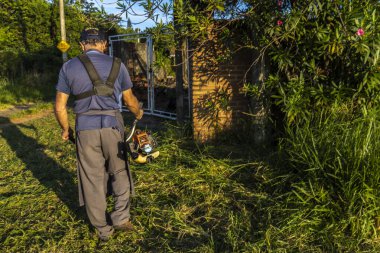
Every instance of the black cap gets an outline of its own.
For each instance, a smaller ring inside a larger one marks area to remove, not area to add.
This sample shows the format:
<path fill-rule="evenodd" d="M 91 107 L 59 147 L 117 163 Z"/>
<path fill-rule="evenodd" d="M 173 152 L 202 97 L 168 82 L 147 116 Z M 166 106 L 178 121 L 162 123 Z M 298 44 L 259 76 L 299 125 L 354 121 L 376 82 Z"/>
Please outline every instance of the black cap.
<path fill-rule="evenodd" d="M 94 28 L 87 28 L 82 31 L 80 37 L 80 41 L 84 41 L 93 40 L 95 41 L 100 40 L 98 41 L 106 40 L 106 37 L 104 32 L 99 30 L 100 29 Z"/>

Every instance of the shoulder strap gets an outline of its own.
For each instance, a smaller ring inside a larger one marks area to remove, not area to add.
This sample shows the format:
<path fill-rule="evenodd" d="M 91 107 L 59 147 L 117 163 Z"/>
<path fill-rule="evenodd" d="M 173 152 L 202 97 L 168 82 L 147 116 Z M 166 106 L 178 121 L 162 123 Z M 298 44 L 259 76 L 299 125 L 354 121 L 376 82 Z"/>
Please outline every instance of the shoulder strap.
<path fill-rule="evenodd" d="M 110 73 L 106 81 L 106 85 L 111 86 L 109 87 L 114 87 L 114 84 L 119 74 L 121 64 L 121 60 L 119 58 L 115 57 L 114 56 L 112 66 L 110 72 Z"/>
<path fill-rule="evenodd" d="M 95 68 L 88 56 L 85 53 L 78 56 L 79 60 L 81 61 L 85 68 L 91 80 L 93 85 L 95 86 L 103 84 L 103 82 Z"/>
<path fill-rule="evenodd" d="M 94 87 L 99 85 L 103 85 L 105 84 L 111 88 L 113 88 L 119 73 L 121 64 L 121 60 L 118 58 L 114 57 L 110 73 L 105 83 L 103 81 L 100 77 L 94 66 L 89 58 L 86 54 L 82 54 L 78 56 L 78 57 L 84 66 L 87 72 Z M 96 93 L 93 88 L 92 90 L 87 91 L 79 94 L 75 96 L 75 99 L 78 100 L 86 98 L 92 96 L 96 95 Z"/>

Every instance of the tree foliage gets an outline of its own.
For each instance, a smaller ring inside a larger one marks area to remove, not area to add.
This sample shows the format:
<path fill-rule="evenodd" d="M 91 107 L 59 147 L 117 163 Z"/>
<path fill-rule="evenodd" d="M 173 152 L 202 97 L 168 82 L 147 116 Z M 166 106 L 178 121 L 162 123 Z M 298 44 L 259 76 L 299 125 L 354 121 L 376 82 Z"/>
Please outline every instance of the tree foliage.
<path fill-rule="evenodd" d="M 56 33 L 55 24 L 51 21 L 54 20 L 53 5 L 43 0 L 29 1 L 19 1 L 5 0 L 0 2 L 0 14 L 2 18 L 0 22 L 0 50 L 1 54 L 0 75 L 16 76 L 20 75 L 27 68 L 33 68 L 34 64 L 30 63 L 30 56 L 39 51 L 46 51 L 51 47 L 55 40 Z M 42 62 L 38 61 L 38 65 L 42 66 L 46 64 Z"/>
<path fill-rule="evenodd" d="M 239 48 L 246 47 L 261 51 L 260 57 L 270 56 L 270 73 L 265 83 L 246 85 L 249 91 L 270 92 L 286 114 L 289 122 L 306 116 L 320 107 L 327 107 L 333 103 L 349 101 L 358 106 L 372 106 L 379 102 L 379 84 L 380 80 L 379 61 L 380 52 L 379 23 L 380 4 L 378 0 L 338 0 L 324 1 L 320 0 L 308 1 L 284 0 L 186 0 L 163 1 L 139 0 L 118 0 L 121 10 L 130 13 L 136 4 L 144 8 L 146 17 L 157 21 L 159 15 L 174 15 L 175 26 L 167 26 L 180 36 L 186 36 L 201 41 L 208 40 L 210 32 L 219 35 L 211 39 L 219 38 L 222 43 L 227 42 L 231 52 Z M 260 59 L 252 59 L 252 68 Z M 238 36 L 238 40 L 231 39 Z"/>
<path fill-rule="evenodd" d="M 60 40 L 60 31 L 59 8 L 58 0 L 40 0 L 30 1 L 22 0 L 18 1 L 10 0 L 4 0 L 0 2 L 0 13 L 1 17 L 0 24 L 0 75 L 14 77 L 19 76 L 26 71 L 49 71 L 53 68 L 56 69 L 60 66 L 61 62 L 59 58 L 60 53 L 56 47 L 57 44 Z M 76 56 L 80 51 L 78 43 L 81 30 L 85 27 L 94 26 L 102 28 L 112 33 L 116 33 L 121 29 L 118 24 L 121 18 L 115 15 L 108 15 L 104 10 L 100 10 L 92 4 L 85 1 L 65 1 L 65 16 L 66 22 L 67 40 L 71 46 L 69 52 L 69 57 Z"/>
<path fill-rule="evenodd" d="M 268 80 L 267 84 L 277 90 L 277 101 L 283 108 L 287 115 L 290 122 L 299 117 L 304 117 L 321 107 L 328 107 L 333 103 L 350 102 L 357 106 L 372 106 L 379 102 L 379 89 L 378 85 L 380 81 L 379 56 L 380 52 L 379 17 L 380 6 L 378 1 L 371 0 L 363 1 L 349 1 L 336 0 L 332 1 L 313 1 L 308 3 L 298 2 L 293 5 L 289 13 L 278 15 L 266 31 L 261 43 L 269 45 L 268 51 L 273 63 L 273 69 Z"/>

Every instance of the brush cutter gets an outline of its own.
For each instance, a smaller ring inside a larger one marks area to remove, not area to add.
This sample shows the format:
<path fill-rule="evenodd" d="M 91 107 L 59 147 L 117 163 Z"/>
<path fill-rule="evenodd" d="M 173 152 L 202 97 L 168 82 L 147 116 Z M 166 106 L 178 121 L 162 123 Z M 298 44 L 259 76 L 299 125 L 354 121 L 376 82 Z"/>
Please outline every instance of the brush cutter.
<path fill-rule="evenodd" d="M 129 134 L 125 139 L 125 144 L 127 152 L 129 153 L 133 161 L 140 164 L 149 163 L 159 156 L 159 151 L 155 150 L 157 143 L 149 131 L 143 131 L 139 129 L 136 129 L 136 125 L 138 121 L 136 118 L 133 123 Z"/>
<path fill-rule="evenodd" d="M 124 136 L 124 141 L 125 151 L 129 153 L 133 161 L 140 164 L 149 163 L 159 156 L 159 151 L 155 150 L 157 143 L 150 132 L 141 130 L 136 128 L 138 120 L 136 118 L 133 123 L 129 134 L 125 133 Z M 75 144 L 74 132 L 70 127 L 69 132 L 69 141 Z M 142 104 L 140 104 L 140 108 L 142 108 Z"/>

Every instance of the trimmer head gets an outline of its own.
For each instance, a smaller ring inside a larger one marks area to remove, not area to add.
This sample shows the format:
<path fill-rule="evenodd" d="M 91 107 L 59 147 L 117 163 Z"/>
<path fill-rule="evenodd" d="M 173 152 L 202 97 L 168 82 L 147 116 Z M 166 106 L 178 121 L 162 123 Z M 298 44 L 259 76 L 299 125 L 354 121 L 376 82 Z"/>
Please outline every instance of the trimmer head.
<path fill-rule="evenodd" d="M 159 156 L 159 151 L 154 150 L 156 149 L 157 143 L 153 137 L 150 132 L 144 131 L 137 129 L 134 133 L 132 137 L 130 142 L 127 144 L 132 160 L 140 164 L 152 162 L 153 160 Z"/>
<path fill-rule="evenodd" d="M 146 155 L 138 154 L 137 158 L 133 159 L 136 163 L 143 164 L 152 162 L 153 160 L 159 156 L 159 151 L 156 151 L 148 155 Z"/>

